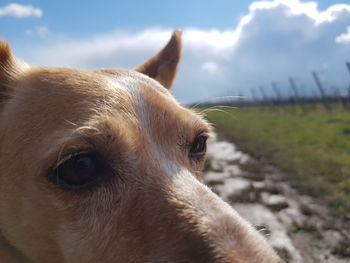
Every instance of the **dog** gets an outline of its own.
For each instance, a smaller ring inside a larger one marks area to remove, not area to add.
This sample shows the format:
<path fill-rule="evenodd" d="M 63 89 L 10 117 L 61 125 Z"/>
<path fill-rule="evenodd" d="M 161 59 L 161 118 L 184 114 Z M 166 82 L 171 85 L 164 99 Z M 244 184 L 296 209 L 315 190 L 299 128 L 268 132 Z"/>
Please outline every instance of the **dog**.
<path fill-rule="evenodd" d="M 0 41 L 0 262 L 9 263 L 113 263 L 236 263 L 241 262 L 274 263 L 282 261 L 259 233 L 227 204 L 201 182 L 201 172 L 205 163 L 206 142 L 211 132 L 211 127 L 203 118 L 193 111 L 182 107 L 169 92 L 175 77 L 181 55 L 181 32 L 176 29 L 167 45 L 157 54 L 133 70 L 116 69 L 84 70 L 60 68 L 34 67 L 18 60 L 12 55 L 8 44 Z"/>

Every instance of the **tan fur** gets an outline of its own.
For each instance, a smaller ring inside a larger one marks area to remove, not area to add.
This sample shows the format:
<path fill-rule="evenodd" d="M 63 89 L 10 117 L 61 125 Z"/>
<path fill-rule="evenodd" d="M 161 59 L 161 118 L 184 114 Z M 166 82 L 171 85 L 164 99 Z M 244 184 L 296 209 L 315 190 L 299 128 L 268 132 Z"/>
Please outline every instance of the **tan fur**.
<path fill-rule="evenodd" d="M 169 42 L 160 52 L 144 63 L 136 68 L 135 70 L 148 76 L 160 82 L 165 88 L 170 89 L 171 86 L 175 78 L 179 61 L 181 57 L 181 51 L 182 47 L 181 40 L 181 31 L 175 30 Z"/>
<path fill-rule="evenodd" d="M 0 76 L 0 86 L 1 90 L 0 95 L 0 102 L 9 97 L 9 87 L 11 83 L 17 74 L 18 72 L 18 68 L 12 55 L 8 44 L 0 41 L 0 69 L 1 67 Z"/>
<path fill-rule="evenodd" d="M 157 55 L 136 69 L 146 75 L 130 70 L 109 70 L 87 71 L 59 68 L 25 68 L 13 58 L 7 45 L 0 41 L 0 96 L 2 105 L 0 114 L 0 262 L 16 263 L 20 262 L 45 263 L 80 262 L 155 263 L 206 262 L 225 263 L 248 262 L 267 263 L 282 262 L 262 237 L 229 206 L 199 181 L 205 158 L 194 161 L 189 158 L 189 146 L 198 134 L 210 134 L 211 127 L 195 113 L 179 105 L 168 91 L 175 76 L 181 50 L 180 33 L 176 31 L 170 43 Z M 97 151 L 109 162 L 113 169 L 113 176 L 91 189 L 81 191 L 67 190 L 50 182 L 46 176 L 49 170 L 56 166 L 69 153 Z"/>

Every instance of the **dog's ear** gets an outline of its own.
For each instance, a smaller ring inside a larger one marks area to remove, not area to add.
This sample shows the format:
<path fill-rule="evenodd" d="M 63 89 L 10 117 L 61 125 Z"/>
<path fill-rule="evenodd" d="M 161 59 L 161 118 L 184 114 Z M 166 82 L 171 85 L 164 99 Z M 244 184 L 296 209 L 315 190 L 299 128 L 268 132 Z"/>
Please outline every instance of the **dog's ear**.
<path fill-rule="evenodd" d="M 134 69 L 141 73 L 145 74 L 161 83 L 165 88 L 170 89 L 175 78 L 179 61 L 181 56 L 182 43 L 181 42 L 181 30 L 175 30 L 172 35 L 171 39 L 163 49 L 157 54 L 141 65 Z"/>
<path fill-rule="evenodd" d="M 10 48 L 8 44 L 0 40 L 0 103 L 5 99 L 9 97 L 12 89 L 12 85 L 11 85 L 16 78 L 20 72 L 22 72 L 25 67 L 28 67 L 25 64 L 18 61 L 12 56 Z"/>

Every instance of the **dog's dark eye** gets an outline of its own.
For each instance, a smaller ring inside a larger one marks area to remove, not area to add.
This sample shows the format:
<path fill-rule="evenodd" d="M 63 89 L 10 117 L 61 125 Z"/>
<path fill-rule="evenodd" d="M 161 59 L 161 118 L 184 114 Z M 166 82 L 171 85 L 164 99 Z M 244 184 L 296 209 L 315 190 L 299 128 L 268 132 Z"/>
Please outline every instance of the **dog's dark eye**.
<path fill-rule="evenodd" d="M 201 135 L 197 137 L 196 138 L 192 144 L 191 146 L 190 153 L 191 157 L 198 157 L 203 156 L 206 152 L 206 143 L 207 137 L 202 135 Z"/>
<path fill-rule="evenodd" d="M 48 176 L 51 181 L 56 184 L 65 187 L 82 188 L 80 187 L 88 186 L 99 181 L 106 173 L 107 167 L 106 161 L 102 157 L 97 154 L 93 153 L 82 153 L 80 154 L 74 155 L 69 158 L 63 162 L 55 169 Z"/>

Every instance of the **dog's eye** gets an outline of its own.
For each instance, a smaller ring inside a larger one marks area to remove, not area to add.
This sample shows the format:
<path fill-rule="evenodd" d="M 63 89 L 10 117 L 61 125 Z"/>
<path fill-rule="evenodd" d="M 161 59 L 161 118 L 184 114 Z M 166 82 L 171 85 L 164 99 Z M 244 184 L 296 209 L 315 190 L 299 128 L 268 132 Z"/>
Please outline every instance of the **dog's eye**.
<path fill-rule="evenodd" d="M 66 187 L 79 188 L 90 185 L 98 181 L 105 175 L 106 171 L 106 161 L 104 161 L 102 157 L 97 154 L 93 153 L 82 153 L 80 154 L 74 155 L 64 161 L 55 169 L 49 174 L 49 179 L 54 183 L 61 186 Z"/>
<path fill-rule="evenodd" d="M 194 141 L 191 146 L 190 153 L 191 157 L 199 157 L 203 156 L 206 152 L 206 143 L 207 137 L 202 135 L 199 136 L 198 135 Z"/>

